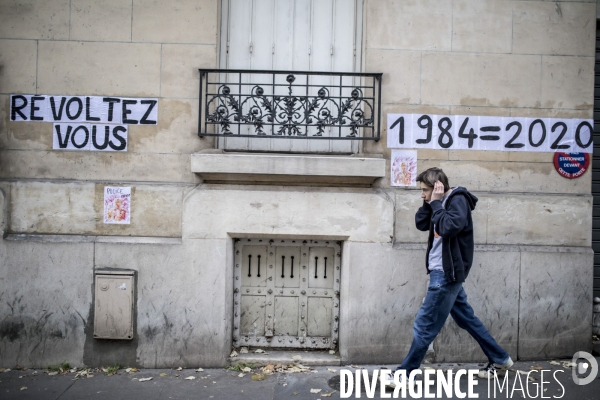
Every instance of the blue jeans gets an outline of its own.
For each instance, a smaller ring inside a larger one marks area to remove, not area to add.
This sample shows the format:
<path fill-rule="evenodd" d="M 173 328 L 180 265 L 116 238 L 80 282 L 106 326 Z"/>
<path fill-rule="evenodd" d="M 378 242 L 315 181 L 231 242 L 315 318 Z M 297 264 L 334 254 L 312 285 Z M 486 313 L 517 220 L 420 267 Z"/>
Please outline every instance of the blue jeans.
<path fill-rule="evenodd" d="M 414 369 L 419 368 L 428 348 L 442 328 L 449 314 L 451 315 L 459 327 L 466 330 L 478 343 L 490 362 L 499 363 L 505 363 L 509 358 L 509 354 L 499 346 L 482 323 L 475 315 L 472 307 L 468 304 L 466 294 L 461 283 L 449 282 L 442 271 L 433 270 L 430 274 L 430 281 L 425 299 L 415 319 L 413 330 L 414 338 L 409 352 L 397 370 L 406 370 L 407 378 Z"/>

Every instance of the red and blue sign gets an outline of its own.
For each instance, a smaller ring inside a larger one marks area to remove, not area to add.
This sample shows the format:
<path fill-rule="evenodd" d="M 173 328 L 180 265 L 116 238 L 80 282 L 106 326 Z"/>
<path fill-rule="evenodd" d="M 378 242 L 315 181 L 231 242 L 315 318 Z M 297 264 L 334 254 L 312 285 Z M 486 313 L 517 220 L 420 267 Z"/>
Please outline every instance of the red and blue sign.
<path fill-rule="evenodd" d="M 571 179 L 579 178 L 581 176 L 590 168 L 590 157 L 588 153 L 569 153 L 557 152 L 554 156 L 554 164 L 556 169 L 560 175 L 566 178 Z"/>

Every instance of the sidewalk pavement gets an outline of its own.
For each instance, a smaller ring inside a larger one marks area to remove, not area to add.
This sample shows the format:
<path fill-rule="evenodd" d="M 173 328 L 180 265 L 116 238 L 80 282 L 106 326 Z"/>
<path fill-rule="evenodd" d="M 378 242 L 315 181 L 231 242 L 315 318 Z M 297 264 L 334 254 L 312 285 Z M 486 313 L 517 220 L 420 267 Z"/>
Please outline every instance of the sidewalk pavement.
<path fill-rule="evenodd" d="M 354 372 L 359 368 L 366 369 L 371 377 L 372 370 L 384 367 L 394 369 L 396 365 L 326 366 L 304 367 L 296 364 L 295 372 L 269 372 L 273 366 L 265 373 L 262 367 L 255 367 L 250 373 L 224 369 L 181 369 L 148 369 L 132 370 L 120 369 L 116 374 L 108 376 L 99 369 L 83 370 L 79 369 L 51 375 L 46 370 L 34 369 L 12 370 L 0 373 L 0 400 L 20 399 L 58 399 L 62 400 L 81 399 L 105 399 L 120 400 L 143 399 L 225 399 L 229 400 L 256 399 L 326 400 L 340 398 L 339 385 L 340 370 L 345 369 Z M 474 392 L 479 395 L 478 399 L 499 398 L 561 398 L 567 400 L 600 400 L 600 375 L 590 384 L 583 386 L 576 385 L 573 381 L 569 360 L 543 361 L 516 361 L 508 376 L 508 386 L 513 393 L 499 392 L 494 396 L 492 385 L 488 396 L 488 380 L 478 379 Z M 479 369 L 483 364 L 433 363 L 421 367 L 445 370 Z M 540 373 L 531 373 L 536 381 L 528 381 L 527 376 L 516 371 L 528 372 L 533 369 L 549 371 L 544 373 L 543 391 L 540 391 Z M 463 377 L 460 382 L 461 391 L 467 394 L 467 378 Z M 380 398 L 380 388 L 378 383 L 374 398 Z M 360 398 L 368 398 L 363 387 Z M 519 377 L 524 388 L 520 390 Z M 392 395 L 392 391 L 388 389 L 387 394 Z M 436 393 L 435 385 L 431 392 Z M 455 397 L 437 397 L 442 398 L 459 398 Z"/>

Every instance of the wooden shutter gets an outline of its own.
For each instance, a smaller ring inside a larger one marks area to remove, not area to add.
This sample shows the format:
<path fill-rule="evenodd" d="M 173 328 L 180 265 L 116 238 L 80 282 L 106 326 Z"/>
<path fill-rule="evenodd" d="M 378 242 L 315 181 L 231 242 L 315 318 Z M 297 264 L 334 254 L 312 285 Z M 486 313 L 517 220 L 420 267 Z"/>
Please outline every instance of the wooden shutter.
<path fill-rule="evenodd" d="M 346 72 L 356 72 L 360 70 L 360 52 L 363 0 L 222 0 L 221 49 L 220 67 L 224 69 L 247 69 Z M 352 153 L 358 151 L 358 141 L 333 140 L 245 138 L 227 137 L 219 140 L 219 147 L 229 150 L 328 153 Z M 337 84 L 333 77 L 312 76 L 310 84 Z M 266 83 L 273 78 L 262 75 L 251 75 L 243 83 Z M 287 94 L 284 87 L 274 89 L 277 94 Z M 265 94 L 271 95 L 273 89 L 265 86 Z M 344 89 L 342 95 L 347 97 L 351 89 Z M 277 77 L 284 84 L 285 75 Z M 248 127 L 246 133 L 251 134 Z"/>

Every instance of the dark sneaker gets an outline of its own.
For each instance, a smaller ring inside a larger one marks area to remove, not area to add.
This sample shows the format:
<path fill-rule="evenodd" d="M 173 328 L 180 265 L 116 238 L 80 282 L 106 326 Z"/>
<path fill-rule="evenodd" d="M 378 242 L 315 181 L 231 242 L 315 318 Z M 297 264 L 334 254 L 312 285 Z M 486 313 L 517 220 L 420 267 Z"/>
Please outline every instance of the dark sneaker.
<path fill-rule="evenodd" d="M 508 361 L 502 364 L 495 363 L 489 362 L 485 368 L 479 371 L 478 376 L 483 379 L 489 379 L 493 378 L 495 373 L 498 376 L 504 376 L 506 372 L 513 364 L 513 360 L 509 357 Z"/>

